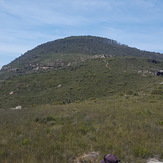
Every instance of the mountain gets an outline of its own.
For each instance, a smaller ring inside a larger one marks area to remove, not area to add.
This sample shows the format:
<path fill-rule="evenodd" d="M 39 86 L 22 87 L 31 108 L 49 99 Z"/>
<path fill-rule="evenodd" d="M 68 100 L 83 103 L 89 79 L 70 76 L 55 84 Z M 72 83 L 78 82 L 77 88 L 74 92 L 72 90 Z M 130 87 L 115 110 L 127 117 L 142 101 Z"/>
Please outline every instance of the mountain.
<path fill-rule="evenodd" d="M 28 51 L 23 55 L 13 61 L 9 64 L 2 67 L 2 71 L 22 73 L 32 71 L 50 69 L 55 68 L 69 66 L 83 61 L 89 58 L 94 57 L 97 55 L 102 55 L 106 57 L 117 56 L 143 57 L 153 59 L 163 59 L 163 55 L 161 55 L 158 53 L 143 51 L 142 51 L 138 49 L 129 47 L 125 45 L 123 45 L 114 40 L 109 39 L 100 37 L 90 36 L 72 36 L 74 37 L 69 37 L 49 42 L 46 43 L 38 46 L 33 49 Z"/>
<path fill-rule="evenodd" d="M 162 55 L 155 53 L 147 52 L 119 44 L 118 42 L 104 38 L 88 36 L 82 36 L 80 37 L 71 37 L 50 42 L 41 45 L 27 52 L 9 64 L 3 67 L 0 73 L 0 139 L 0 158 L 1 162 L 37 162 L 52 163 L 68 162 L 66 163 L 89 162 L 98 163 L 108 152 L 113 153 L 123 162 L 129 162 L 142 163 L 147 162 L 148 158 L 158 157 L 163 160 L 162 140 L 163 130 L 163 116 L 162 112 L 163 92 L 163 64 Z M 91 155 L 91 160 L 87 157 Z"/>
<path fill-rule="evenodd" d="M 8 78 L 0 83 L 1 96 L 0 97 L 0 108 L 8 108 L 15 107 L 19 105 L 26 107 L 34 105 L 47 104 L 61 104 L 72 103 L 76 101 L 82 101 L 86 100 L 118 95 L 120 94 L 123 95 L 129 94 L 134 95 L 143 94 L 150 94 L 154 91 L 156 91 L 156 94 L 162 95 L 162 85 L 158 84 L 162 82 L 162 77 L 156 75 L 156 72 L 163 67 L 163 62 L 156 63 L 150 62 L 146 59 L 139 58 L 123 57 L 112 57 L 110 58 L 102 58 L 88 59 L 85 61 L 75 65 L 63 68 L 58 68 L 49 70 L 39 71 L 33 73 L 29 73 Z"/>
<path fill-rule="evenodd" d="M 154 86 L 161 82 L 162 78 L 156 75 L 159 70 L 162 70 L 163 64 L 161 54 L 143 51 L 120 44 L 116 41 L 100 37 L 86 36 L 81 36 L 79 37 L 70 37 L 46 43 L 39 46 L 27 52 L 9 64 L 3 67 L 0 73 L 1 80 L 0 85 L 1 94 L 0 99 L 0 108 L 7 108 L 14 107 L 18 105 L 25 107 L 32 105 L 45 104 L 49 103 L 54 104 L 60 104 L 71 103 L 79 100 L 80 101 L 86 100 L 92 98 L 99 98 L 121 94 L 125 95 L 126 93 L 138 95 L 141 91 L 150 93 L 158 87 Z M 158 94 L 162 94 L 162 92 L 158 88 Z"/>

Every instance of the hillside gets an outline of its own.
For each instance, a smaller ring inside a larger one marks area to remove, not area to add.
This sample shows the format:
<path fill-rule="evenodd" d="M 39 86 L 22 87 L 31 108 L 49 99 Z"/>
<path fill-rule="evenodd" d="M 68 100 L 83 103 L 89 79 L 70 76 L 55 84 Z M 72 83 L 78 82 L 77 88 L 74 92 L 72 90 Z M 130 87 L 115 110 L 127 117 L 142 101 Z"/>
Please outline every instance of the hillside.
<path fill-rule="evenodd" d="M 150 52 L 143 51 L 120 44 L 118 42 L 104 38 L 88 36 L 82 36 L 80 37 L 70 37 L 46 43 L 39 46 L 27 52 L 9 64 L 3 67 L 0 73 L 0 158 L 0 162 L 11 162 L 13 163 L 22 162 L 38 163 L 36 162 L 53 163 L 58 163 L 62 162 L 73 163 L 98 163 L 106 153 L 113 153 L 120 159 L 122 163 L 145 163 L 150 158 L 157 156 L 160 160 L 163 159 L 162 141 L 163 133 L 163 114 L 162 110 L 163 94 L 163 64 L 162 55 Z M 93 153 L 97 154 L 95 159 L 91 161 L 80 159 L 89 153 Z"/>
<path fill-rule="evenodd" d="M 142 51 L 138 49 L 129 47 L 125 45 L 123 45 L 114 40 L 109 39 L 100 37 L 90 36 L 72 36 L 74 37 L 69 37 L 49 42 L 46 43 L 38 46 L 31 50 L 27 51 L 27 52 L 16 59 L 9 64 L 2 67 L 2 71 L 0 72 L 0 76 L 3 72 L 12 73 L 23 73 L 31 71 L 43 70 L 57 68 L 62 67 L 71 66 L 77 63 L 79 63 L 89 58 L 96 57 L 96 55 L 102 55 L 106 57 L 119 56 L 142 57 L 159 60 L 159 59 L 163 59 L 163 55 L 156 53 L 144 51 Z"/>
<path fill-rule="evenodd" d="M 38 163 L 36 162 L 53 163 L 65 162 L 70 163 L 78 163 L 74 161 L 87 153 L 92 152 L 98 152 L 99 154 L 95 160 L 91 162 L 82 161 L 79 163 L 99 163 L 99 160 L 102 159 L 105 154 L 109 153 L 113 153 L 120 159 L 122 163 L 132 162 L 133 163 L 146 163 L 148 158 L 152 158 L 156 155 L 161 159 L 163 159 L 162 141 L 163 129 L 162 100 L 154 94 L 151 98 L 144 94 L 137 96 L 120 96 L 86 101 L 73 103 L 68 105 L 41 105 L 24 108 L 21 110 L 13 110 L 9 109 L 5 110 L 0 109 L 0 139 L 1 137 L 0 146 L 0 158 L 1 162 L 13 162 L 11 163 L 23 162 Z"/>
<path fill-rule="evenodd" d="M 148 60 L 139 58 L 119 57 L 120 58 L 114 57 L 110 58 L 103 58 L 89 59 L 84 62 L 80 64 L 64 68 L 42 71 L 37 72 L 11 78 L 1 82 L 0 87 L 1 92 L 0 101 L 0 108 L 8 108 L 15 107 L 19 105 L 26 107 L 30 105 L 47 104 L 47 103 L 56 104 L 60 104 L 71 103 L 77 101 L 81 101 L 86 100 L 92 98 L 98 98 L 116 95 L 121 94 L 123 95 L 128 94 L 138 95 L 140 93 L 151 92 L 159 87 L 161 87 L 162 77 L 156 75 L 156 72 L 163 67 L 163 62 L 157 63 L 148 62 Z M 163 94 L 160 92 L 161 96 Z"/>
<path fill-rule="evenodd" d="M 57 103 L 61 104 L 74 102 L 80 100 L 82 101 L 91 98 L 100 98 L 106 96 L 110 96 L 118 94 L 126 94 L 127 91 L 131 91 L 134 94 L 138 94 L 140 90 L 147 91 L 157 85 L 161 82 L 162 78 L 157 76 L 156 73 L 163 68 L 162 55 L 150 52 L 142 51 L 135 48 L 131 48 L 125 45 L 122 45 L 116 41 L 105 38 L 90 36 L 75 36 L 73 37 L 68 37 L 43 44 L 27 52 L 9 64 L 3 67 L 0 73 L 0 88 L 1 92 L 0 101 L 0 108 L 5 108 L 14 107 L 18 105 L 22 105 L 26 107 L 30 105 L 44 104 L 49 103 L 53 104 Z"/>

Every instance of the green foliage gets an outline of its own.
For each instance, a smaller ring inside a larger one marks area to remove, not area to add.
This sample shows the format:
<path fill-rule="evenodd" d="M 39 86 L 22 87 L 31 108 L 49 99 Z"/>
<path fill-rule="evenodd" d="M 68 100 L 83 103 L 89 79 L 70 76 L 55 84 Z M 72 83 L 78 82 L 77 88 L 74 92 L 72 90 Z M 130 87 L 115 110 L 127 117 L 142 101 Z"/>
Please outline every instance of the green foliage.
<path fill-rule="evenodd" d="M 160 120 L 156 122 L 158 125 L 163 126 L 163 120 Z"/>
<path fill-rule="evenodd" d="M 58 118 L 59 117 L 53 116 L 49 116 L 45 119 L 48 121 L 56 121 Z"/>
<path fill-rule="evenodd" d="M 23 139 L 21 142 L 22 145 L 25 146 L 29 144 L 30 142 L 30 140 L 28 139 Z"/>
<path fill-rule="evenodd" d="M 133 95 L 134 93 L 134 91 L 133 90 L 129 90 L 125 93 L 128 95 Z"/>
<path fill-rule="evenodd" d="M 163 95 L 163 89 L 154 89 L 151 93 L 151 94 L 158 95 Z"/>
<path fill-rule="evenodd" d="M 151 156 L 151 154 L 150 154 L 148 149 L 141 146 L 138 146 L 134 148 L 134 152 L 135 156 L 142 157 L 143 158 L 147 158 Z"/>
<path fill-rule="evenodd" d="M 19 105 L 26 107 L 30 106 L 33 107 L 42 104 L 48 104 L 48 103 L 56 105 L 64 104 L 68 104 L 77 101 L 81 101 L 88 100 L 115 95 L 119 95 L 126 96 L 127 99 L 131 96 L 138 96 L 142 94 L 148 94 L 152 91 L 151 95 L 157 94 L 162 95 L 162 91 L 161 87 L 162 86 L 158 87 L 159 83 L 162 82 L 162 78 L 157 76 L 148 74 L 145 77 L 137 72 L 143 68 L 152 71 L 155 69 L 160 69 L 163 63 L 155 64 L 150 63 L 143 59 L 134 58 L 119 58 L 111 57 L 113 58 L 95 59 L 90 59 L 86 61 L 81 64 L 71 67 L 58 69 L 33 73 L 11 78 L 0 83 L 0 108 L 13 108 Z M 105 65 L 108 64 L 109 68 Z"/>
<path fill-rule="evenodd" d="M 115 56 L 122 56 L 148 58 L 163 60 L 163 56 L 153 52 L 143 51 L 142 51 L 138 49 L 129 47 L 121 44 L 116 41 L 109 39 L 100 37 L 88 36 L 79 36 L 75 37 L 70 37 L 49 42 L 46 43 L 38 46 L 33 49 L 28 51 L 24 54 L 13 61 L 10 64 L 6 65 L 2 68 L 3 72 L 0 72 L 0 77 L 2 78 L 6 78 L 9 76 L 21 75 L 25 73 L 34 71 L 38 70 L 40 71 L 44 69 L 58 68 L 63 67 L 67 67 L 67 65 L 74 65 L 78 63 L 78 64 L 89 58 L 96 55 Z M 149 59 L 148 62 L 150 61 Z"/>
<path fill-rule="evenodd" d="M 84 101 L 79 103 L 73 103 L 65 105 L 37 105 L 37 106 L 20 110 L 0 109 L 0 132 L 1 130 L 0 139 L 0 158 L 1 162 L 64 162 L 73 163 L 76 157 L 78 157 L 88 152 L 99 151 L 100 155 L 97 162 L 107 153 L 113 153 L 120 159 L 122 163 L 129 162 L 133 162 L 140 163 L 145 162 L 147 158 L 156 155 L 158 155 L 161 159 L 163 155 L 162 146 L 162 137 L 163 133 L 162 128 L 162 121 L 163 117 L 162 110 L 162 100 L 155 96 L 155 103 L 150 103 L 151 97 L 150 95 L 146 97 L 140 95 L 138 96 L 132 96 L 128 99 L 125 99 L 125 96 L 113 96 L 100 99 L 96 98 L 96 102 L 93 100 Z"/>
<path fill-rule="evenodd" d="M 162 78 L 153 74 L 158 70 L 162 68 L 163 64 L 161 61 L 156 64 L 139 57 L 158 57 L 153 53 L 145 52 L 140 50 L 122 45 L 112 40 L 96 37 L 87 36 L 83 37 L 70 37 L 41 45 L 28 52 L 8 65 L 12 68 L 17 67 L 22 71 L 16 73 L 12 72 L 4 73 L 5 71 L 0 72 L 1 77 L 0 86 L 0 158 L 1 162 L 66 162 L 70 163 L 74 162 L 75 158 L 87 152 L 96 151 L 100 152 L 99 160 L 107 153 L 115 153 L 122 161 L 122 163 L 131 162 L 141 163 L 145 162 L 146 158 L 156 155 L 163 157 L 162 145 L 163 125 L 162 103 L 163 98 L 162 85 L 160 85 Z M 33 72 L 31 65 L 36 66 L 42 66 L 53 65 L 53 69 L 45 71 L 41 70 Z M 109 58 L 98 58 L 92 57 L 97 54 L 115 55 Z M 12 110 L 19 105 L 23 106 L 21 110 Z M 127 56 L 125 57 L 116 57 L 118 56 Z M 64 66 L 70 64 L 69 66 Z"/>

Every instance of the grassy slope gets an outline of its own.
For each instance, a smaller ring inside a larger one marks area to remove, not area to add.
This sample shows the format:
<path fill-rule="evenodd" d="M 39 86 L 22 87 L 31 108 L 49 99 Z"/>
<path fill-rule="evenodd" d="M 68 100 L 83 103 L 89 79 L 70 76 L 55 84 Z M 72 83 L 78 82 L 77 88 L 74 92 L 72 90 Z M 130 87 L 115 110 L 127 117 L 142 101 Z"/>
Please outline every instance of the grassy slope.
<path fill-rule="evenodd" d="M 26 75 L 24 74 L 29 73 L 36 72 L 36 70 L 34 70 L 31 68 L 30 68 L 29 64 L 35 65 L 35 68 L 42 66 L 43 67 L 50 66 L 50 65 L 54 67 L 52 68 L 61 68 L 68 67 L 68 65 L 74 66 L 75 65 L 79 63 L 79 64 L 84 61 L 91 57 L 93 57 L 87 54 L 79 54 L 73 53 L 75 54 L 69 53 L 65 54 L 61 53 L 52 53 L 54 54 L 49 53 L 51 54 L 42 55 L 36 58 L 32 58 L 33 56 L 25 57 L 25 59 L 24 60 L 24 56 L 21 56 L 20 60 L 18 59 L 15 60 L 17 61 L 13 61 L 11 65 L 12 68 L 19 68 L 19 72 L 17 73 L 16 73 L 12 71 L 0 71 L 0 82 L 2 82 L 6 79 L 11 78 L 15 76 Z M 40 66 L 37 66 L 38 65 Z"/>
<path fill-rule="evenodd" d="M 100 155 L 98 159 L 102 158 L 105 153 L 114 153 L 120 159 L 122 163 L 144 163 L 147 158 L 156 155 L 163 158 L 162 142 L 163 132 L 163 127 L 162 100 L 161 96 L 140 96 L 118 96 L 94 100 L 89 100 L 84 102 L 68 104 L 69 105 L 41 105 L 36 107 L 32 107 L 21 110 L 0 110 L 0 158 L 1 162 L 28 162 L 32 163 L 41 162 L 55 163 L 64 162 L 72 163 L 76 157 L 80 156 L 85 153 L 95 151 L 99 151 Z"/>
<path fill-rule="evenodd" d="M 50 103 L 55 104 L 60 104 L 72 102 L 79 100 L 86 100 L 90 98 L 96 98 L 118 94 L 136 94 L 147 91 L 149 92 L 158 87 L 160 82 L 162 82 L 162 77 L 158 77 L 154 75 L 147 74 L 143 75 L 138 73 L 139 70 L 148 70 L 153 72 L 162 67 L 162 63 L 158 64 L 148 63 L 146 60 L 133 58 L 111 58 L 109 59 L 100 59 L 88 60 L 79 65 L 73 66 L 69 68 L 59 69 L 26 75 L 13 78 L 7 80 L 0 85 L 1 94 L 0 99 L 0 108 L 5 108 L 14 107 L 18 105 L 22 105 L 24 107 L 31 105 L 44 104 Z M 14 94 L 10 95 L 9 93 L 13 91 Z M 57 87 L 60 85 L 62 87 Z"/>
<path fill-rule="evenodd" d="M 163 116 L 162 112 L 163 92 L 163 85 L 158 84 L 162 82 L 163 78 L 154 75 L 146 74 L 138 74 L 138 71 L 143 70 L 155 71 L 163 66 L 162 63 L 158 64 L 148 63 L 146 60 L 133 58 L 110 58 L 106 59 L 100 59 L 88 60 L 82 64 L 63 69 L 59 69 L 21 76 L 9 79 L 0 84 L 0 103 L 1 107 L 0 112 L 0 161 L 5 162 L 29 162 L 33 163 L 38 162 L 65 162 L 72 163 L 75 158 L 87 152 L 95 151 L 99 151 L 101 159 L 105 153 L 115 153 L 122 161 L 122 163 L 144 163 L 146 158 L 158 155 L 163 158 L 162 144 L 163 130 Z M 10 110 L 10 108 L 18 105 L 23 105 L 23 110 Z M 73 103 L 66 105 L 58 105 L 72 101 Z M 15 93 L 10 95 L 11 90 Z"/>

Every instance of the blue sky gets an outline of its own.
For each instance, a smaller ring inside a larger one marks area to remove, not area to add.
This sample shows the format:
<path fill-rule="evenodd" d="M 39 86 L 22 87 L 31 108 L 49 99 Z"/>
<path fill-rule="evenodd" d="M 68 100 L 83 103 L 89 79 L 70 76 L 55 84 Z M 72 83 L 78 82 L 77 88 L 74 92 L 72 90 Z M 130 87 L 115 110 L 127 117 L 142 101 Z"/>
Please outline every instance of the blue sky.
<path fill-rule="evenodd" d="M 163 0 L 0 0 L 0 67 L 8 63 L 27 51 L 42 43 L 69 36 L 84 35 L 92 35 L 105 37 L 116 40 L 121 43 L 144 50 L 154 51 L 163 53 Z"/>

